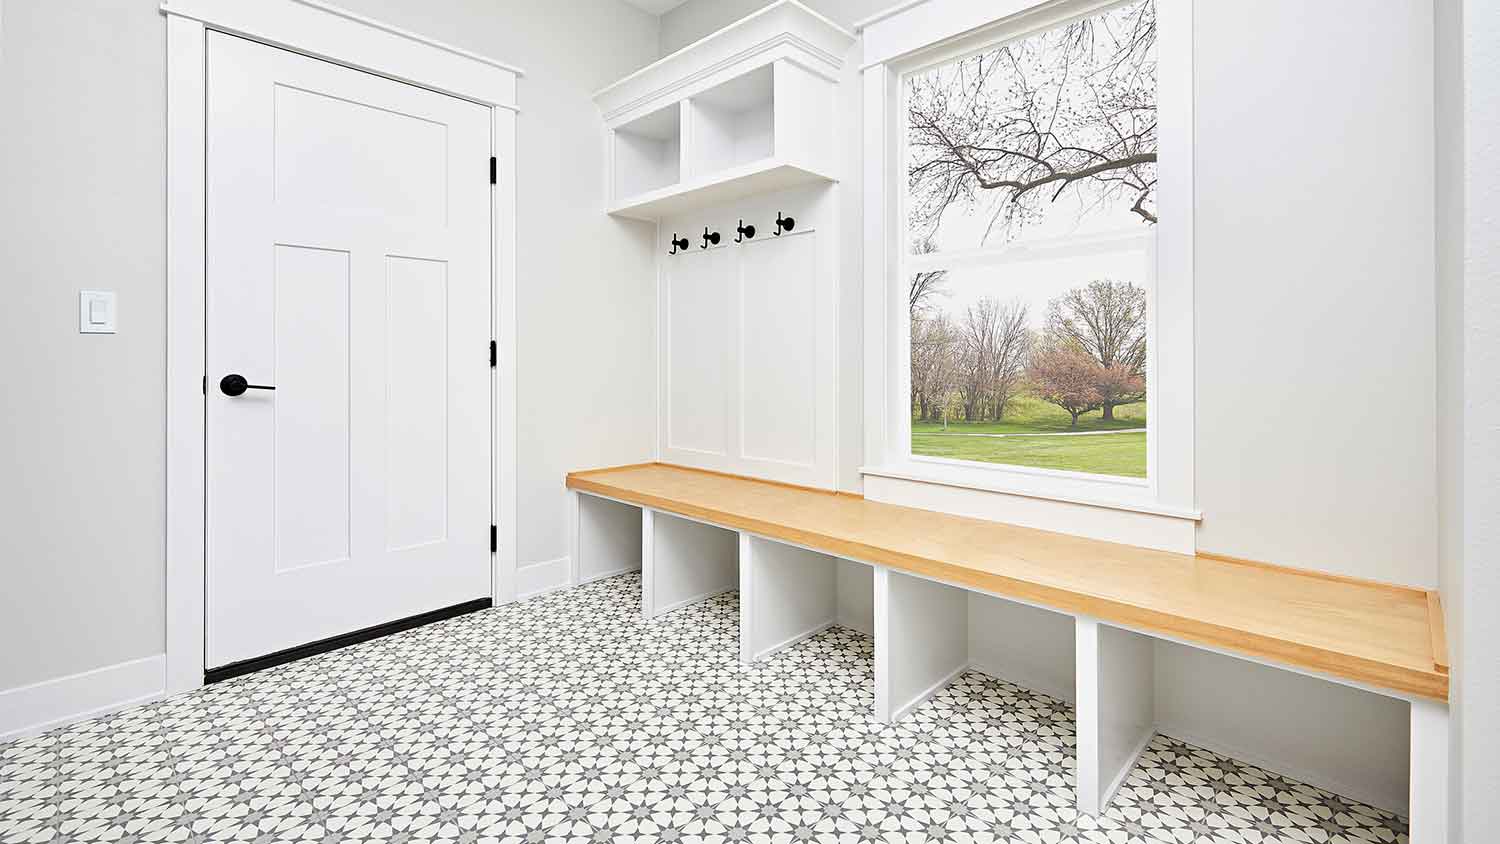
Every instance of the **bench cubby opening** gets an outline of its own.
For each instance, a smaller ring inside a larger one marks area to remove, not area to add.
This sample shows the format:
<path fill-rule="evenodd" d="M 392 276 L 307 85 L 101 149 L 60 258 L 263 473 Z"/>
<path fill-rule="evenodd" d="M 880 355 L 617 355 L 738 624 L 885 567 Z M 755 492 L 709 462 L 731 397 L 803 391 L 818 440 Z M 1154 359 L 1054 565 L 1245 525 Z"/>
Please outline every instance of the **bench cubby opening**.
<path fill-rule="evenodd" d="M 577 582 L 581 584 L 640 570 L 642 566 L 642 525 L 641 508 L 599 497 L 572 493 L 575 497 L 576 533 L 573 561 Z"/>
<path fill-rule="evenodd" d="M 646 508 L 641 511 L 642 527 L 642 616 L 649 619 L 736 589 L 739 585 L 739 536 L 737 532 Z"/>

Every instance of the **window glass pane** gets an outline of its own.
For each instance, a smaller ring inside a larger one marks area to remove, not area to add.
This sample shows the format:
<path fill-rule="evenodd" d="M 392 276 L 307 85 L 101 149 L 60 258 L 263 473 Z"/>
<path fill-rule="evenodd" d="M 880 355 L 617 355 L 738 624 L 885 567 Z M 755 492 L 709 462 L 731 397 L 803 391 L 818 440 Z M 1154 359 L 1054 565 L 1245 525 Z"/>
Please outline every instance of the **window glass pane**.
<path fill-rule="evenodd" d="M 1002 44 L 994 49 L 906 77 L 907 221 L 911 248 L 917 253 L 1004 246 L 1025 240 L 1046 240 L 1150 226 L 1156 219 L 1156 14 L 1153 0 L 1137 0 L 1053 29 Z"/>
<path fill-rule="evenodd" d="M 1108 475 L 1143 478 L 1147 475 L 1146 328 L 1149 271 L 1148 250 L 1123 250 L 912 273 L 910 280 L 912 455 Z"/>
<path fill-rule="evenodd" d="M 1154 0 L 1136 0 L 905 78 L 906 139 L 912 455 L 1136 478 L 1147 476 L 1146 350 L 1156 216 L 1156 24 Z M 956 250 L 979 251 L 961 259 L 945 257 Z"/>

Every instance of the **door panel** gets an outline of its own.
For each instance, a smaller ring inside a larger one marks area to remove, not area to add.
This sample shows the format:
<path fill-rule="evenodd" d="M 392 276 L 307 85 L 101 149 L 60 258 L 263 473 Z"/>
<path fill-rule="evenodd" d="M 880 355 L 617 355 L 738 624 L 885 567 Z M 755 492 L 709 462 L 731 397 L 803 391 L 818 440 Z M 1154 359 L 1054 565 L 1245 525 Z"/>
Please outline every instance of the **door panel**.
<path fill-rule="evenodd" d="M 490 595 L 490 261 L 489 110 L 479 105 L 226 35 L 211 32 L 208 51 L 207 238 L 208 667 L 216 667 Z M 230 372 L 275 389 L 227 397 L 216 386 Z"/>

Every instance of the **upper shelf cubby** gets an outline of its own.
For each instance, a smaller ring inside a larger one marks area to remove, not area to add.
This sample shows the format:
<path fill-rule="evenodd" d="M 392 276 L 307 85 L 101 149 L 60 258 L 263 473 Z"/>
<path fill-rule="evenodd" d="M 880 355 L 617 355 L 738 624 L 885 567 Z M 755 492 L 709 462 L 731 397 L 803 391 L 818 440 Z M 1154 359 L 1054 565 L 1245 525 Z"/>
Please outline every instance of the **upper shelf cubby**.
<path fill-rule="evenodd" d="M 838 109 L 834 94 L 853 35 L 794 0 L 781 0 L 625 78 L 594 95 L 609 134 L 610 194 L 607 211 L 616 215 L 651 220 L 743 196 L 811 182 L 836 180 L 833 121 Z"/>

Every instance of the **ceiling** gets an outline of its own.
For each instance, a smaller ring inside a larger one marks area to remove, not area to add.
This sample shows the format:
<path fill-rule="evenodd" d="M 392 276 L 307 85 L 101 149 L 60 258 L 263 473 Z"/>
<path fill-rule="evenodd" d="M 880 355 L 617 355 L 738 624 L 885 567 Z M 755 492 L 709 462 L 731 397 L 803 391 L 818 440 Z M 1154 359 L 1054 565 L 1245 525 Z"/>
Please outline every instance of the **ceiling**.
<path fill-rule="evenodd" d="M 624 1 L 651 14 L 659 15 L 669 11 L 682 4 L 686 0 L 626 0 Z"/>

